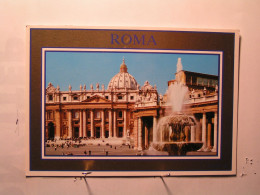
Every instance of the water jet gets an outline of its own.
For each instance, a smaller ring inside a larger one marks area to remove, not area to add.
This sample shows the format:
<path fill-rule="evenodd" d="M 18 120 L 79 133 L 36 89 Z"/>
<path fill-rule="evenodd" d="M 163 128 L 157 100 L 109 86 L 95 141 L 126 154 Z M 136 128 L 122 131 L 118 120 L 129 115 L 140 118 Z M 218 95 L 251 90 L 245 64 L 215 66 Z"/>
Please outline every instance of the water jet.
<path fill-rule="evenodd" d="M 157 126 L 156 133 L 155 141 L 151 143 L 150 150 L 151 152 L 154 148 L 157 151 L 164 151 L 168 152 L 168 155 L 174 156 L 176 155 L 181 156 L 186 155 L 187 152 L 191 151 L 195 151 L 199 150 L 202 146 L 204 142 L 189 141 L 189 132 L 191 132 L 196 125 L 196 121 L 194 116 L 182 112 L 182 107 L 188 92 L 188 87 L 182 84 L 178 77 L 173 84 L 168 87 L 167 96 L 167 101 L 165 106 L 171 108 L 170 114 L 167 115 L 160 118 Z M 177 72 L 182 71 L 181 57 L 179 58 L 177 64 Z"/>

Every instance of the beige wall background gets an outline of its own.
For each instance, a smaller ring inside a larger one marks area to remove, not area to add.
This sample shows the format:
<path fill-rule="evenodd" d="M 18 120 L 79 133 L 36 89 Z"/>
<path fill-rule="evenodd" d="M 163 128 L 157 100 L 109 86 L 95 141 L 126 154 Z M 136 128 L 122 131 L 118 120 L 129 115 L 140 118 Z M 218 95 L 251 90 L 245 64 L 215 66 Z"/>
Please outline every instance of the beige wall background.
<path fill-rule="evenodd" d="M 0 194 L 64 194 L 181 194 L 259 194 L 260 168 L 259 158 L 260 154 L 259 146 L 260 130 L 260 103 L 259 99 L 260 67 L 260 38 L 259 34 L 260 26 L 259 0 L 215 0 L 211 1 L 201 0 L 194 1 L 190 0 L 127 0 L 123 1 L 117 0 L 101 0 L 97 1 L 81 0 L 58 0 L 54 1 L 48 0 L 29 0 L 17 1 L 0 0 L 0 127 Z M 26 25 L 64 25 L 87 26 L 116 26 L 190 28 L 235 29 L 239 29 L 241 33 L 239 102 L 237 150 L 237 176 L 231 177 L 172 177 L 164 178 L 164 182 L 159 178 L 87 178 L 87 183 L 83 180 L 71 178 L 25 178 L 25 156 L 26 152 L 25 145 L 25 92 L 25 71 L 27 66 L 26 61 Z M 19 121 L 16 126 L 17 117 Z"/>

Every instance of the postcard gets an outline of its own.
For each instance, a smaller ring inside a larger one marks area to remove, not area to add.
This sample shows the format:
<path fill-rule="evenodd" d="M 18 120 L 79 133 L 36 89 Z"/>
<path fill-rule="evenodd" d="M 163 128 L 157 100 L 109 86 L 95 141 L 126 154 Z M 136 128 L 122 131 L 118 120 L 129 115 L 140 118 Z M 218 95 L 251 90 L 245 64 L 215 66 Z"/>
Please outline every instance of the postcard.
<path fill-rule="evenodd" d="M 28 135 L 27 176 L 80 176 L 84 175 L 93 176 L 146 176 L 211 175 L 236 175 L 236 152 L 238 81 L 238 45 L 239 35 L 238 31 L 177 29 L 131 29 L 113 28 L 109 29 L 80 27 L 48 27 L 28 26 L 28 89 L 27 94 L 28 114 L 27 123 Z"/>

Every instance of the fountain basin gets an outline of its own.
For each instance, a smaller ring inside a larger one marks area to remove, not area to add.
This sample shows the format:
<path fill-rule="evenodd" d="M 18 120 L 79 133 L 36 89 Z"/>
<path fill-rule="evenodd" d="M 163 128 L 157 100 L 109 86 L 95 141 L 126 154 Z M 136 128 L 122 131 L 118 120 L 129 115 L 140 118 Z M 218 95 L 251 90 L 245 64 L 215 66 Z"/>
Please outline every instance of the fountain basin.
<path fill-rule="evenodd" d="M 151 144 L 153 145 L 152 146 L 155 150 L 160 151 L 164 151 L 168 152 L 170 156 L 185 156 L 187 152 L 196 151 L 200 149 L 202 147 L 203 143 L 204 142 L 155 142 Z"/>

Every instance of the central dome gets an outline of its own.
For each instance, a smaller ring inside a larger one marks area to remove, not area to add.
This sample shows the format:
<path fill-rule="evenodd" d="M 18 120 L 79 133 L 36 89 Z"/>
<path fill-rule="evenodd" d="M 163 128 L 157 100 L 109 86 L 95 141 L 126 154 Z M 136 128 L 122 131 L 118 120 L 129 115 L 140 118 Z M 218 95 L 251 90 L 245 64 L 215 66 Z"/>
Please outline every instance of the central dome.
<path fill-rule="evenodd" d="M 127 72 L 127 67 L 125 63 L 125 62 L 124 58 L 123 61 L 120 67 L 120 72 L 113 77 L 110 81 L 108 85 L 108 88 L 109 90 L 114 89 L 127 89 L 136 90 L 138 84 L 134 77 Z"/>

